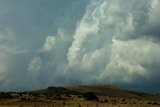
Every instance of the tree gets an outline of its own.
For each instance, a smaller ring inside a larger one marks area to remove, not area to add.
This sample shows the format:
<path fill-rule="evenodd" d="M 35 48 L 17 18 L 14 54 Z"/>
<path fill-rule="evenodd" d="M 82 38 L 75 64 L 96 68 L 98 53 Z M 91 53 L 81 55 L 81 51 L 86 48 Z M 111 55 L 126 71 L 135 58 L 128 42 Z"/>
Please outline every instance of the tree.
<path fill-rule="evenodd" d="M 99 101 L 99 100 L 95 93 L 93 92 L 87 92 L 83 94 L 83 98 L 85 98 L 87 100 L 94 100 Z"/>

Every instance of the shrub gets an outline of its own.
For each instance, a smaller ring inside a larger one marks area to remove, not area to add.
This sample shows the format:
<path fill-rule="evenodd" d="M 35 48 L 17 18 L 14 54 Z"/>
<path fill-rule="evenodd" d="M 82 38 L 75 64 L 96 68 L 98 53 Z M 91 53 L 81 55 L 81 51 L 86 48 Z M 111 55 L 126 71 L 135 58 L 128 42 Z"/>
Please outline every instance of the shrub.
<path fill-rule="evenodd" d="M 12 93 L 6 92 L 8 93 L 2 92 L 0 94 L 0 98 L 10 99 L 14 97 L 10 94 Z"/>
<path fill-rule="evenodd" d="M 87 92 L 83 94 L 83 98 L 84 98 L 88 100 L 94 100 L 99 101 L 99 100 L 95 93 L 93 92 Z"/>
<path fill-rule="evenodd" d="M 154 102 L 151 104 L 155 105 L 158 105 L 158 102 Z"/>
<path fill-rule="evenodd" d="M 124 97 L 122 100 L 123 102 L 127 100 L 125 99 Z"/>
<path fill-rule="evenodd" d="M 57 87 L 51 86 L 46 89 L 52 90 L 56 88 Z"/>
<path fill-rule="evenodd" d="M 108 103 L 108 100 L 106 99 L 105 98 L 104 102 Z"/>
<path fill-rule="evenodd" d="M 78 95 L 77 98 L 82 98 L 82 96 L 80 95 Z"/>
<path fill-rule="evenodd" d="M 35 97 L 39 97 L 40 96 L 39 93 L 31 92 L 29 94 Z"/>

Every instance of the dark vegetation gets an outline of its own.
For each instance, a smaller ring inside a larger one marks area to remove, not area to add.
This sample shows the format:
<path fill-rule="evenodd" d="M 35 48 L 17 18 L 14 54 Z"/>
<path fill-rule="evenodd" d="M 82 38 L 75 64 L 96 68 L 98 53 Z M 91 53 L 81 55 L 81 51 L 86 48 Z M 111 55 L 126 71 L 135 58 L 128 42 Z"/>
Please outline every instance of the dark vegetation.
<path fill-rule="evenodd" d="M 38 90 L 34 91 L 31 91 L 32 94 L 38 94 L 49 95 L 62 94 L 68 94 L 77 95 L 81 95 L 81 93 L 80 92 L 72 91 L 74 90 L 69 90 L 63 87 L 56 87 L 50 86 L 52 87 L 48 87 L 47 89 Z"/>
<path fill-rule="evenodd" d="M 6 92 L 5 94 L 5 92 L 1 92 L 0 95 L 0 99 L 12 99 L 13 97 L 10 92 Z"/>
<path fill-rule="evenodd" d="M 95 93 L 93 92 L 87 92 L 83 94 L 83 98 L 87 99 L 88 100 L 92 100 L 99 101 L 99 100 Z"/>

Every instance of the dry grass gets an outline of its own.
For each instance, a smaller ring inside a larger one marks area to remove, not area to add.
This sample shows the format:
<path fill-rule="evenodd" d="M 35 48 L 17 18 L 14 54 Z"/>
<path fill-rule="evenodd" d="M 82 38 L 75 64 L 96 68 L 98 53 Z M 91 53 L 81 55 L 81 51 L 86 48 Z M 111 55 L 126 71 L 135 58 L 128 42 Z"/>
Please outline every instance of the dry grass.
<path fill-rule="evenodd" d="M 0 107 L 160 107 L 160 105 L 147 104 L 149 103 L 146 101 L 139 101 L 132 99 L 134 100 L 129 100 L 121 101 L 124 99 L 119 99 L 119 102 L 118 100 L 115 102 L 111 102 L 113 99 L 113 98 L 109 100 L 109 102 L 104 102 L 98 101 L 100 102 L 94 101 L 88 101 L 81 99 L 76 98 L 72 100 L 63 101 L 57 100 L 53 100 L 37 102 L 25 102 L 17 100 L 16 102 L 16 100 L 12 100 L 0 101 Z M 100 98 L 103 99 L 105 98 Z"/>
<path fill-rule="evenodd" d="M 11 104 L 13 105 L 9 104 L 5 105 L 0 105 L 0 107 L 160 107 L 159 105 L 148 105 L 138 104 L 134 105 L 130 104 L 100 104 L 96 103 L 98 104 L 90 103 L 82 103 L 84 104 L 78 103 L 74 104 L 64 103 L 66 104 L 62 103 L 55 103 L 57 104 L 53 103 L 55 104 L 51 103 L 53 104 L 48 103 L 50 104 L 46 103 L 25 103 L 23 104 Z"/>

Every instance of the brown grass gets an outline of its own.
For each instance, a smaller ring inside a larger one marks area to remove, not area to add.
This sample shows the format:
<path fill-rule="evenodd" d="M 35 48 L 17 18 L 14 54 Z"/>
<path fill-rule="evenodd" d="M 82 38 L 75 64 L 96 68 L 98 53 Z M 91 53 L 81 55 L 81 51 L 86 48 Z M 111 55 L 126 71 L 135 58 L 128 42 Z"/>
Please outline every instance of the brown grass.
<path fill-rule="evenodd" d="M 124 99 L 116 99 L 116 103 L 115 100 L 115 98 L 111 98 L 107 100 L 110 102 L 105 103 L 107 102 L 95 101 L 88 101 L 81 99 L 83 98 L 77 99 L 79 98 L 73 98 L 75 99 L 65 101 L 59 100 L 46 100 L 39 102 L 40 101 L 35 102 L 31 102 L 27 101 L 26 102 L 18 100 L 19 99 L 11 100 L 6 100 L 0 101 L 0 107 L 160 107 L 160 105 L 153 105 L 153 102 L 152 104 L 148 104 L 148 101 L 140 101 L 133 99 L 132 100 L 126 99 L 123 101 L 122 100 Z M 101 99 L 107 99 L 102 97 L 99 99 L 103 100 Z"/>

